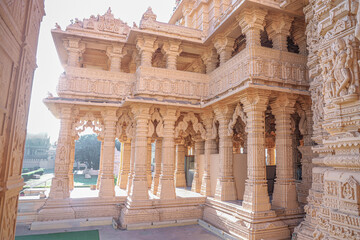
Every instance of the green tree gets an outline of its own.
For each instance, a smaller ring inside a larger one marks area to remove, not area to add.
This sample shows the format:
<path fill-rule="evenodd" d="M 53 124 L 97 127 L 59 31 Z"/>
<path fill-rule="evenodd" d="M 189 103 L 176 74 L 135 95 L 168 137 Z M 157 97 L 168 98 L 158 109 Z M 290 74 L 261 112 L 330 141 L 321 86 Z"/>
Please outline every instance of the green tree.
<path fill-rule="evenodd" d="M 89 168 L 98 169 L 99 169 L 100 156 L 101 146 L 101 142 L 97 140 L 97 135 L 95 134 L 88 134 L 86 135 L 82 135 L 75 143 L 75 162 L 82 163 L 86 163 Z"/>

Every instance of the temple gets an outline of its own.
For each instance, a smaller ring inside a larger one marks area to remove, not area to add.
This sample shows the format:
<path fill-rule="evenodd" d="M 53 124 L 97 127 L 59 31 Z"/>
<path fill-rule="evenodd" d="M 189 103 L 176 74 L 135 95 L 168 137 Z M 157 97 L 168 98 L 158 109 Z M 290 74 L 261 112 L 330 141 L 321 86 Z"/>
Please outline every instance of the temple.
<path fill-rule="evenodd" d="M 34 229 L 59 220 L 110 218 L 123 229 L 146 228 L 153 226 L 190 224 L 199 220 L 238 239 L 360 239 L 360 137 L 359 60 L 360 10 L 358 1 L 272 0 L 183 0 L 178 2 L 168 23 L 159 22 L 150 6 L 142 17 L 139 25 L 130 26 L 114 15 L 110 8 L 105 14 L 73 21 L 64 30 L 58 25 L 51 31 L 64 72 L 59 79 L 56 97 L 50 96 L 43 101 L 61 123 L 55 161 L 55 174 L 48 197 L 32 204 L 36 212 L 30 216 L 19 213 L 19 221 L 29 221 Z M 86 128 L 92 128 L 101 143 L 100 171 L 94 196 L 73 197 L 78 190 L 74 188 L 73 171 L 75 141 Z M 114 179 L 114 155 L 116 138 L 121 142 L 121 161 L 116 183 Z M 190 155 L 194 161 L 189 170 Z M 155 162 L 151 158 L 151 152 L 155 152 Z M 30 204 L 24 200 L 19 204 Z"/>

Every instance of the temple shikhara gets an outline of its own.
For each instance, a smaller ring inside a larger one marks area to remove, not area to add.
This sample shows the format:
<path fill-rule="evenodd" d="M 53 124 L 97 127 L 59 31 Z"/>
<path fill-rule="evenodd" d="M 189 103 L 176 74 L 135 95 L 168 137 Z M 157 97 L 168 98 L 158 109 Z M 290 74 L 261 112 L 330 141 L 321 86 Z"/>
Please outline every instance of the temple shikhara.
<path fill-rule="evenodd" d="M 117 228 L 132 229 L 193 224 L 199 223 L 207 228 L 220 230 L 230 239 L 313 239 L 318 240 L 343 239 L 360 240 L 360 128 L 359 69 L 360 9 L 358 0 L 177 0 L 171 18 L 167 23 L 157 21 L 156 13 L 149 7 L 138 24 L 129 25 L 121 20 L 114 9 L 82 20 L 75 18 L 68 27 L 62 28 L 57 24 L 51 32 L 64 72 L 59 78 L 56 95 L 43 100 L 49 110 L 61 123 L 56 152 L 54 176 L 48 196 L 44 199 L 17 199 L 22 186 L 21 170 L 25 132 L 39 26 L 43 13 L 43 0 L 23 1 L 0 1 L 0 105 L 0 210 L 1 218 L 0 239 L 14 239 L 15 221 L 31 224 L 32 229 L 43 229 L 58 223 L 65 224 L 75 219 L 88 219 L 100 223 L 110 218 Z M 73 170 L 75 150 L 75 142 L 86 129 L 92 129 L 101 143 L 100 170 L 96 190 L 75 189 Z M 118 173 L 114 175 L 115 139 L 121 141 L 121 160 Z M 28 12 L 21 15 L 19 5 L 24 5 Z"/>

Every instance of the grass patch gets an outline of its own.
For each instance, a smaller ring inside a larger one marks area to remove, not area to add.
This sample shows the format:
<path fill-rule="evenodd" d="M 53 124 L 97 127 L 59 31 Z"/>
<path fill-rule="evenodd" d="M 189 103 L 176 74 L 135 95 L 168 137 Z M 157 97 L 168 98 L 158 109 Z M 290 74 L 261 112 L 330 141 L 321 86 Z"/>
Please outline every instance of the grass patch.
<path fill-rule="evenodd" d="M 17 236 L 16 235 L 15 240 L 50 240 L 48 239 L 55 240 L 99 240 L 99 234 L 98 230 L 90 230 L 92 231 L 87 231 L 67 232 L 61 233 L 43 234 L 37 235 Z"/>

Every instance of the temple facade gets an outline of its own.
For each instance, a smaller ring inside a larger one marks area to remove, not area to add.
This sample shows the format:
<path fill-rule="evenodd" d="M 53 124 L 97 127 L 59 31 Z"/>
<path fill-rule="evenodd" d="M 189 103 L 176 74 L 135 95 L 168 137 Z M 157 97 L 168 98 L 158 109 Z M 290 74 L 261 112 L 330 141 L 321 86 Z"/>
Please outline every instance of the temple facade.
<path fill-rule="evenodd" d="M 124 229 L 147 228 L 152 226 L 189 224 L 200 220 L 239 239 L 360 239 L 360 128 L 359 65 L 360 9 L 358 1 L 338 0 L 317 1 L 271 0 L 210 0 L 206 1 L 182 0 L 177 2 L 169 23 L 160 23 L 150 7 L 143 15 L 139 25 L 130 26 L 115 16 L 110 9 L 103 15 L 91 16 L 84 20 L 75 19 L 64 30 L 58 25 L 51 31 L 64 72 L 59 79 L 56 97 L 50 96 L 43 101 L 61 123 L 55 161 L 55 173 L 48 198 L 34 204 L 35 213 L 29 217 L 19 214 L 24 222 L 29 221 L 34 229 L 49 221 L 111 217 L 115 224 Z M 95 196 L 72 197 L 78 190 L 74 188 L 73 169 L 76 138 L 87 128 L 91 128 L 102 142 L 99 175 Z M 116 184 L 114 180 L 114 155 L 116 138 L 121 142 L 121 161 Z M 195 156 L 189 180 L 188 155 Z M 155 152 L 154 171 L 151 166 L 151 154 Z M 12 238 L 11 229 L 1 235 Z"/>

